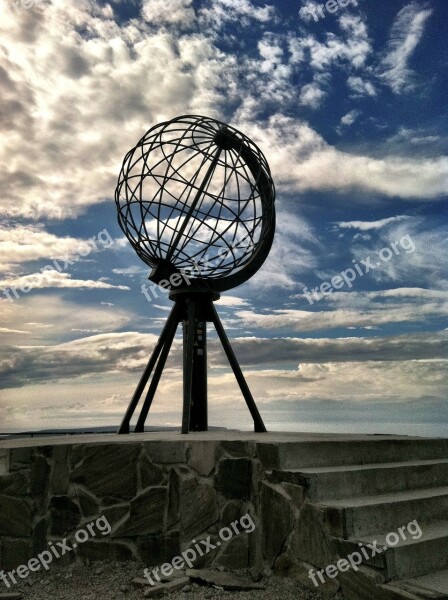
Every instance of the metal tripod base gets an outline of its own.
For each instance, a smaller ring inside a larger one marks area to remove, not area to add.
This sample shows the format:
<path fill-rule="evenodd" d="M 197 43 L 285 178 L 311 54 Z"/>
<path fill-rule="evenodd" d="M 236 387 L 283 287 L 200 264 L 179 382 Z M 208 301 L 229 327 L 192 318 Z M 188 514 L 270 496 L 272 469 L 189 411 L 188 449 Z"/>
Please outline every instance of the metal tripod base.
<path fill-rule="evenodd" d="M 213 301 L 219 299 L 219 295 L 208 292 L 179 291 L 170 296 L 174 301 L 174 305 L 130 403 L 119 429 L 118 434 L 130 433 L 130 422 L 151 376 L 151 380 L 134 432 L 143 432 L 146 420 L 159 383 L 171 347 L 179 324 L 183 323 L 184 338 L 183 345 L 183 377 L 184 375 L 182 433 L 187 434 L 191 431 L 208 431 L 207 404 L 207 343 L 206 326 L 208 321 L 213 323 L 253 419 L 255 432 L 266 432 L 266 429 L 214 305 Z"/>

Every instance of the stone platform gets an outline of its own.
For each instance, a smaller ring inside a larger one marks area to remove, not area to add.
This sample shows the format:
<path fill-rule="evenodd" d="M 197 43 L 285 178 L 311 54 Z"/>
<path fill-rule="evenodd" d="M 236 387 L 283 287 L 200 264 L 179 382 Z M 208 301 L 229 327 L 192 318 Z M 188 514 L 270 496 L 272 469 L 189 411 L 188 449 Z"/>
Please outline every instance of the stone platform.
<path fill-rule="evenodd" d="M 266 567 L 315 587 L 307 576 L 308 568 L 324 568 L 350 553 L 361 542 L 384 539 L 387 534 L 416 519 L 424 532 L 419 540 L 409 539 L 359 567 L 358 571 L 347 571 L 329 579 L 318 589 L 332 596 L 341 584 L 346 600 L 447 597 L 420 592 L 438 594 L 429 582 L 436 581 L 440 591 L 444 584 L 448 567 L 448 440 L 397 436 L 238 432 L 226 431 L 183 435 L 175 432 L 58 436 L 0 441 L 0 568 L 10 571 L 49 547 L 48 541 L 59 541 L 104 515 L 113 529 L 106 537 L 98 535 L 78 546 L 76 553 L 92 560 L 139 560 L 149 567 L 161 565 L 203 538 L 219 541 L 218 532 L 249 512 L 255 525 L 254 532 L 237 534 L 197 560 L 195 567 L 252 568 L 256 573 Z M 62 559 L 74 560 L 75 551 Z"/>

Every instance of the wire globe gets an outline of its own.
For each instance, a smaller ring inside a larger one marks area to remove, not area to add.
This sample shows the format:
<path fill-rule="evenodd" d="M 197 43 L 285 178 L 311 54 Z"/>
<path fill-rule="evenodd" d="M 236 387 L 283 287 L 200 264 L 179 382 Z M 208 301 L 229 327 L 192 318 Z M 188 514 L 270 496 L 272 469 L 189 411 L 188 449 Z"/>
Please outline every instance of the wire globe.
<path fill-rule="evenodd" d="M 275 190 L 267 161 L 260 149 L 246 136 L 236 129 L 217 120 L 203 116 L 187 115 L 153 126 L 124 158 L 115 194 L 119 225 L 142 260 L 153 269 L 150 279 L 157 281 L 176 271 L 217 291 L 229 289 L 246 281 L 260 268 L 269 253 L 275 230 Z"/>

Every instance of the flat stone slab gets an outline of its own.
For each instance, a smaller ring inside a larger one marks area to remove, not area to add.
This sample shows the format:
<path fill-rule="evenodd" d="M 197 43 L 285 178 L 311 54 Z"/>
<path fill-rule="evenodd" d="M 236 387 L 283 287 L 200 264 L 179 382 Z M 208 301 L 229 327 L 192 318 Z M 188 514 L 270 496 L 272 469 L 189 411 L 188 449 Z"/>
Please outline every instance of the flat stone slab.
<path fill-rule="evenodd" d="M 267 588 L 264 584 L 252 582 L 251 580 L 235 576 L 234 575 L 222 572 L 210 570 L 202 570 L 188 569 L 185 574 L 193 580 L 198 580 L 209 585 L 213 585 L 221 587 L 227 590 L 243 591 L 246 590 L 263 590 Z"/>
<path fill-rule="evenodd" d="M 224 431 L 193 432 L 185 436 L 180 431 L 170 432 L 156 432 L 134 433 L 127 435 L 122 435 L 113 433 L 101 434 L 74 434 L 70 436 L 69 441 L 70 445 L 79 444 L 91 445 L 100 444 L 125 444 L 143 442 L 166 442 L 181 441 L 185 443 L 195 441 L 231 441 L 240 440 L 271 444 L 296 442 L 355 441 L 382 441 L 401 440 L 405 441 L 426 440 L 432 441 L 441 438 L 427 438 L 415 436 L 356 434 L 286 432 L 257 433 L 248 431 L 239 431 L 230 430 Z M 0 449 L 7 448 L 23 448 L 62 445 L 68 444 L 66 435 L 45 435 L 41 436 L 24 437 L 2 440 L 0 442 Z"/>
<path fill-rule="evenodd" d="M 145 590 L 144 595 L 145 598 L 150 598 L 162 596 L 168 594 L 173 593 L 180 590 L 190 583 L 189 577 L 181 577 L 167 583 L 159 584 L 149 587 Z"/>

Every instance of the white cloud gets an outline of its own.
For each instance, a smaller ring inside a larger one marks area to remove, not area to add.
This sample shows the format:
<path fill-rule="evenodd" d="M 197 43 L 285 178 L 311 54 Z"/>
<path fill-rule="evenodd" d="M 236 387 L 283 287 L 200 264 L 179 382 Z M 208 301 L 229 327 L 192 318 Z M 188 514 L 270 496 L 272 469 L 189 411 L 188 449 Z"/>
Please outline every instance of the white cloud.
<path fill-rule="evenodd" d="M 184 113 L 218 115 L 223 101 L 231 96 L 236 59 L 219 50 L 204 33 L 183 34 L 162 28 L 155 30 L 146 22 L 134 19 L 122 24 L 117 22 L 110 7 L 100 8 L 91 0 L 44 3 L 14 15 L 6 9 L 7 0 L 0 0 L 2 42 L 4 49 L 0 61 L 6 81 L 1 121 L 0 177 L 3 190 L 1 212 L 10 217 L 23 216 L 34 219 L 76 217 L 89 206 L 112 196 L 123 155 L 140 139 L 148 125 Z M 89 35 L 80 35 L 83 29 Z"/>
<path fill-rule="evenodd" d="M 263 23 L 269 22 L 275 18 L 275 6 L 268 4 L 261 6 L 255 6 L 254 3 L 248 0 L 213 0 L 208 7 L 199 9 L 199 19 L 202 24 L 211 25 L 219 29 L 225 22 L 237 21 L 245 27 L 249 27 L 254 20 Z"/>
<path fill-rule="evenodd" d="M 358 118 L 362 113 L 358 110 L 355 109 L 342 116 L 341 121 L 340 119 L 340 124 L 348 127 L 352 125 Z"/>
<path fill-rule="evenodd" d="M 441 198 L 448 194 L 448 156 L 411 158 L 397 155 L 387 155 L 380 157 L 374 157 L 341 151 L 331 146 L 314 130 L 307 123 L 276 113 L 264 125 L 241 119 L 239 125 L 264 150 L 279 189 L 291 192 L 310 190 L 337 190 L 360 189 L 409 200 Z"/>
<path fill-rule="evenodd" d="M 297 284 L 297 278 L 306 272 L 317 267 L 316 250 L 322 247 L 313 229 L 305 219 L 286 211 L 278 211 L 276 229 L 282 233 L 274 238 L 274 242 L 268 257 L 262 268 L 250 280 L 248 285 L 255 289 L 268 289 L 277 287 L 293 289 Z"/>
<path fill-rule="evenodd" d="M 30 334 L 27 344 L 37 346 L 42 345 L 46 346 L 75 337 L 70 332 L 75 329 L 80 328 L 105 332 L 113 332 L 127 325 L 135 315 L 127 310 L 116 307 L 105 306 L 100 304 L 81 304 L 66 300 L 56 294 L 43 296 L 43 295 L 24 295 L 19 301 L 12 303 L 5 299 L 0 299 L 0 304 L 2 315 L 2 323 L 5 329 L 16 330 L 24 329 L 22 324 L 26 324 L 26 329 Z M 2 345 L 16 344 L 17 340 L 15 335 L 4 332 L 0 336 Z"/>
<path fill-rule="evenodd" d="M 19 296 L 24 293 L 27 293 L 33 289 L 56 288 L 96 289 L 109 289 L 130 290 L 128 286 L 110 284 L 103 280 L 88 280 L 72 279 L 69 273 L 60 272 L 53 269 L 12 278 L 0 279 L 0 287 L 9 291 L 9 296 L 13 301 L 15 297 L 15 293 L 10 291 L 12 287 Z M 20 292 L 23 288 L 27 292 Z"/>
<path fill-rule="evenodd" d="M 337 222 L 336 224 L 338 228 L 345 229 L 358 229 L 361 231 L 367 231 L 376 229 L 380 229 L 390 224 L 409 219 L 412 217 L 405 215 L 398 215 L 396 216 L 382 219 L 375 221 L 359 221 Z"/>
<path fill-rule="evenodd" d="M 350 75 L 347 80 L 347 84 L 350 89 L 354 92 L 353 96 L 356 97 L 370 96 L 372 97 L 377 95 L 376 89 L 372 83 L 366 80 L 359 76 Z"/>
<path fill-rule="evenodd" d="M 216 303 L 216 305 L 224 307 L 229 307 L 231 308 L 236 307 L 245 306 L 249 304 L 247 300 L 235 296 L 223 295 Z"/>
<path fill-rule="evenodd" d="M 60 237 L 47 232 L 42 225 L 0 225 L 0 269 L 12 268 L 16 265 L 41 259 L 60 259 L 63 263 L 65 258 L 83 257 L 101 248 L 99 243 L 68 236 Z"/>
<path fill-rule="evenodd" d="M 404 284 L 412 284 L 418 281 L 421 286 L 437 289 L 448 289 L 448 280 L 446 266 L 446 258 L 448 251 L 448 244 L 447 225 L 442 221 L 435 220 L 427 222 L 420 218 L 411 218 L 392 223 L 387 227 L 377 229 L 378 237 L 374 237 L 370 243 L 356 244 L 352 245 L 352 253 L 355 258 L 362 259 L 367 255 L 379 252 L 382 248 L 389 247 L 398 242 L 397 248 L 400 249 L 400 254 L 381 264 L 381 269 L 377 269 L 370 273 L 377 281 L 385 281 Z M 402 239 L 408 251 L 404 253 L 401 244 Z"/>
<path fill-rule="evenodd" d="M 424 8 L 414 1 L 402 8 L 399 12 L 393 24 L 385 55 L 381 61 L 380 75 L 389 85 L 395 93 L 406 92 L 412 90 L 414 86 L 413 79 L 413 72 L 408 65 L 410 59 L 423 36 L 426 22 L 433 12 L 432 9 Z"/>
<path fill-rule="evenodd" d="M 329 329 L 379 327 L 397 323 L 417 323 L 431 320 L 444 319 L 448 310 L 448 291 L 441 291 L 435 294 L 430 291 L 422 292 L 416 295 L 408 292 L 388 295 L 386 289 L 384 297 L 383 292 L 377 292 L 372 295 L 368 292 L 333 292 L 318 303 L 313 304 L 316 310 L 283 309 L 275 310 L 268 314 L 247 310 L 237 311 L 236 316 L 242 319 L 244 327 L 254 327 L 273 330 L 286 328 L 292 331 L 316 331 Z M 299 295 L 306 307 L 310 305 L 303 295 Z M 320 282 L 315 283 L 319 286 Z"/>
<path fill-rule="evenodd" d="M 142 7 L 142 17 L 151 25 L 167 25 L 165 24 L 175 25 L 181 28 L 186 28 L 191 26 L 195 20 L 195 12 L 192 6 L 192 0 L 171 0 L 168 2 L 165 0 L 144 0 Z"/>
<path fill-rule="evenodd" d="M 315 76 L 313 82 L 305 85 L 301 89 L 299 100 L 301 104 L 316 110 L 321 106 L 328 92 L 324 88 L 325 84 L 328 84 L 328 77 L 324 76 Z"/>
<path fill-rule="evenodd" d="M 298 47 L 306 54 L 310 66 L 317 71 L 325 71 L 334 66 L 338 66 L 349 65 L 356 69 L 363 67 L 372 51 L 370 40 L 368 35 L 367 26 L 360 16 L 350 15 L 346 14 L 340 17 L 339 23 L 342 34 L 340 37 L 333 33 L 326 33 L 326 42 L 322 42 L 312 35 L 307 35 L 296 39 L 295 43 L 296 51 Z"/>

